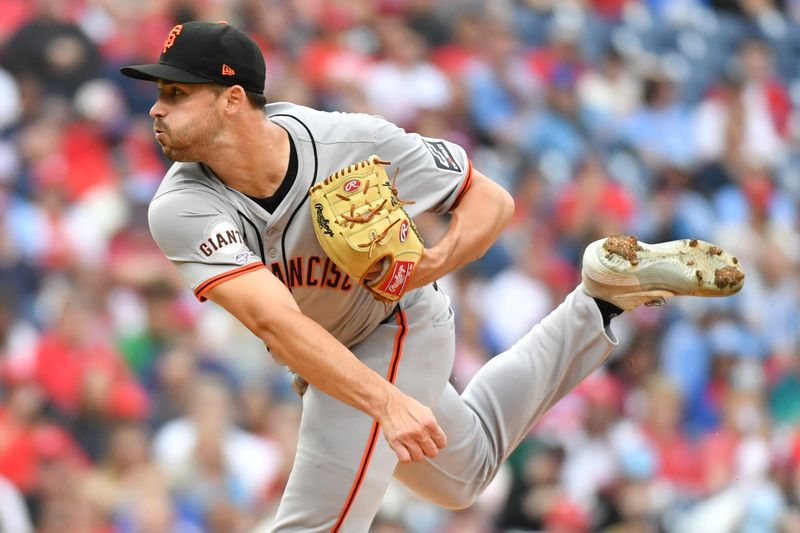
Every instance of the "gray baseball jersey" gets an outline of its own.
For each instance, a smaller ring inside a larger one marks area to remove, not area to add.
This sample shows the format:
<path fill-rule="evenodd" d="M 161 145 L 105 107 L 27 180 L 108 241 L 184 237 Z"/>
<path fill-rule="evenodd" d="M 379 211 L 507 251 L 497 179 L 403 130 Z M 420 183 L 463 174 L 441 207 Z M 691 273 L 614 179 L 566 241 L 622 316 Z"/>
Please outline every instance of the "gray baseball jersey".
<path fill-rule="evenodd" d="M 311 186 L 341 168 L 375 154 L 390 162 L 389 175 L 398 168 L 397 188 L 402 199 L 415 201 L 405 208 L 411 217 L 423 211 L 448 212 L 470 184 L 470 164 L 462 148 L 445 140 L 425 138 L 405 131 L 379 117 L 357 114 L 327 113 L 288 103 L 275 103 L 268 106 L 269 118 L 288 132 L 297 150 L 298 170 L 294 183 L 275 211 L 270 214 L 250 198 L 224 184 L 204 165 L 196 163 L 176 163 L 164 179 L 150 206 L 149 222 L 155 240 L 200 299 L 212 287 L 233 277 L 265 266 L 289 287 L 302 312 L 322 325 L 342 343 L 349 346 L 365 337 L 388 313 L 387 305 L 378 302 L 326 257 L 312 230 L 306 194 Z"/>
<path fill-rule="evenodd" d="M 378 302 L 326 258 L 315 237 L 306 198 L 309 187 L 337 170 L 374 154 L 390 162 L 389 173 L 399 166 L 398 187 L 400 198 L 416 202 L 406 207 L 412 217 L 424 211 L 443 213 L 453 208 L 470 185 L 471 166 L 462 148 L 448 141 L 409 134 L 381 118 L 366 115 L 327 113 L 281 102 L 267 107 L 269 118 L 286 129 L 297 151 L 297 176 L 286 195 L 271 213 L 246 196 L 224 185 L 208 168 L 196 163 L 175 163 L 152 201 L 149 216 L 153 237 L 201 300 L 211 287 L 253 270 L 267 268 L 289 287 L 301 310 L 328 330 L 366 365 L 433 410 L 449 442 L 435 459 L 401 466 L 380 432 L 380 425 L 365 414 L 310 386 L 303 398 L 303 412 L 295 462 L 272 528 L 279 532 L 367 531 L 392 476 L 426 498 L 449 508 L 469 505 L 493 478 L 501 464 L 542 413 L 607 358 L 614 342 L 606 333 L 596 303 L 580 288 L 508 351 L 495 357 L 477 373 L 461 396 L 448 382 L 454 358 L 454 321 L 448 298 L 432 284 L 409 292 L 393 307 Z"/>

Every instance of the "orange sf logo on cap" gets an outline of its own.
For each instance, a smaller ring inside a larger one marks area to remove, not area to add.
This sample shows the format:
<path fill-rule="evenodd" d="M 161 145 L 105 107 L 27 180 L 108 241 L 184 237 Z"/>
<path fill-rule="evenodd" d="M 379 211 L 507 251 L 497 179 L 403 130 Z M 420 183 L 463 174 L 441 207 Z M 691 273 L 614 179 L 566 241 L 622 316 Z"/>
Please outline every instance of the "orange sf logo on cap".
<path fill-rule="evenodd" d="M 168 49 L 174 45 L 175 40 L 182 30 L 182 23 L 173 27 L 170 31 L 164 43 L 164 47 L 163 48 L 162 53 L 166 52 Z"/>

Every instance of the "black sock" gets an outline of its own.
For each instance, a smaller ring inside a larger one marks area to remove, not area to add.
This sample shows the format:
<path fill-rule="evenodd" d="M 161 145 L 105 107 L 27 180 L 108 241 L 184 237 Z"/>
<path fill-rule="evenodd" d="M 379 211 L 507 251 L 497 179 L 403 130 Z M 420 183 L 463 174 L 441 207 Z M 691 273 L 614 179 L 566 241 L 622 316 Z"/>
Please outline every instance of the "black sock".
<path fill-rule="evenodd" d="M 604 328 L 607 328 L 610 324 L 611 319 L 621 314 L 625 311 L 611 303 L 597 298 L 593 298 L 597 305 L 602 315 Z"/>

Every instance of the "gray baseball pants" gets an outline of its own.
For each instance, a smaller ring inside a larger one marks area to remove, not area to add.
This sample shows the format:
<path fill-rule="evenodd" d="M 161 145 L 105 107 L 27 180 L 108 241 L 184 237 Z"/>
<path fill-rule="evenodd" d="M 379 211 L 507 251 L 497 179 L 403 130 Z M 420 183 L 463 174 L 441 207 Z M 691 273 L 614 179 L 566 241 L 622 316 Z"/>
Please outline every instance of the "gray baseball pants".
<path fill-rule="evenodd" d="M 462 508 L 471 504 L 494 477 L 500 466 L 541 415 L 607 359 L 616 342 L 603 327 L 601 314 L 593 300 L 579 286 L 564 302 L 507 351 L 495 357 L 479 370 L 461 396 L 448 382 L 454 359 L 454 321 L 448 298 L 430 286 L 408 294 L 392 320 L 379 326 L 368 338 L 350 348 L 359 359 L 425 405 L 431 407 L 449 442 L 436 458 L 407 465 L 398 464 L 396 456 L 380 433 L 380 426 L 368 416 L 310 386 L 304 397 L 297 456 L 272 529 L 276 532 L 367 532 L 392 476 L 428 500 L 447 508 Z"/>

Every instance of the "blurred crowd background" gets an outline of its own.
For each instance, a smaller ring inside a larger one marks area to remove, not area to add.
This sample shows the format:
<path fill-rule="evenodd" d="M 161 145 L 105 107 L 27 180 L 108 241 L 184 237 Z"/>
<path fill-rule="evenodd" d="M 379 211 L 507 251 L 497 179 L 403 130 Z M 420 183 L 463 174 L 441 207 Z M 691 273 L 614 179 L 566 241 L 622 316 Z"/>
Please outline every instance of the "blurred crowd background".
<path fill-rule="evenodd" d="M 146 206 L 168 165 L 153 139 L 148 110 L 155 97 L 154 85 L 120 77 L 119 65 L 154 61 L 171 26 L 192 19 L 230 21 L 258 41 L 267 59 L 267 97 L 325 109 L 377 113 L 412 131 L 463 144 L 477 167 L 513 192 L 518 207 L 512 225 L 484 258 L 442 281 L 457 310 L 457 361 L 452 380 L 462 388 L 482 363 L 505 349 L 560 302 L 579 281 L 580 255 L 586 243 L 613 232 L 632 232 L 646 242 L 697 236 L 735 252 L 747 272 L 747 285 L 738 296 L 722 300 L 682 299 L 660 308 L 642 308 L 613 320 L 620 345 L 609 362 L 543 417 L 475 507 L 455 512 L 432 507 L 392 484 L 373 530 L 384 533 L 586 532 L 629 533 L 800 533 L 800 224 L 800 0 L 0 0 L 0 523 L 5 533 L 168 533 L 267 531 L 291 465 L 301 407 L 283 369 L 273 362 L 262 344 L 213 304 L 199 304 L 152 242 L 146 223 Z M 432 217 L 419 220 L 426 237 L 434 242 L 446 221 Z"/>

